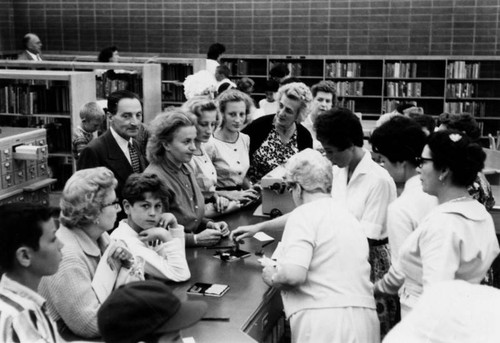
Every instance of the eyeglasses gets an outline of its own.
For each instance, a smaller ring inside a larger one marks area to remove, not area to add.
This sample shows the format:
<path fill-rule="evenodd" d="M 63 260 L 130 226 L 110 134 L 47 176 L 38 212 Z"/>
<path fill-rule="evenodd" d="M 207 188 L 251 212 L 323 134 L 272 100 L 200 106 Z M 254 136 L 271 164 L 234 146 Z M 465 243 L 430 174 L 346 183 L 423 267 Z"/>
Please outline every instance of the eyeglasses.
<path fill-rule="evenodd" d="M 116 210 L 121 209 L 120 202 L 118 199 L 116 199 L 112 202 L 103 204 L 101 207 L 101 209 L 102 209 L 109 206 L 114 206 Z"/>
<path fill-rule="evenodd" d="M 415 159 L 417 166 L 422 167 L 422 165 L 425 163 L 423 162 L 429 161 L 433 161 L 433 159 L 431 158 L 427 158 L 419 156 L 420 157 L 415 157 Z"/>

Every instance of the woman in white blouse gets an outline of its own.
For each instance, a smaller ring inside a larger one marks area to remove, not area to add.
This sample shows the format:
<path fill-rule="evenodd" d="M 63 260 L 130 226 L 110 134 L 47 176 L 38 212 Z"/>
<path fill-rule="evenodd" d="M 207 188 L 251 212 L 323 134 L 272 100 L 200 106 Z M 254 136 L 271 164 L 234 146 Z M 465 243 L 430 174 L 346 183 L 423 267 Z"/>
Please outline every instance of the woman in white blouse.
<path fill-rule="evenodd" d="M 193 169 L 195 177 L 205 199 L 205 217 L 212 218 L 224 213 L 240 208 L 239 201 L 231 201 L 227 198 L 218 194 L 216 190 L 217 178 L 217 172 L 205 147 L 205 145 L 210 139 L 220 119 L 217 106 L 215 102 L 209 98 L 204 96 L 198 96 L 190 99 L 183 105 L 183 109 L 194 114 L 197 120 L 196 127 L 197 135 L 195 139 L 195 150 L 192 158 L 189 164 Z"/>
<path fill-rule="evenodd" d="M 484 166 L 485 154 L 480 146 L 471 142 L 469 138 L 459 131 L 447 130 L 431 134 L 419 160 L 423 191 L 437 197 L 439 205 L 425 217 L 417 229 L 408 236 L 400 250 L 400 271 L 405 275 L 401 297 L 401 312 L 403 317 L 409 313 L 427 286 L 440 281 L 458 279 L 478 284 L 484 277 L 492 262 L 500 251 L 496 237 L 492 217 L 480 203 L 469 195 L 467 188 L 475 178 L 477 174 Z M 376 290 L 397 289 L 399 285 L 386 285 L 390 280 L 381 278 L 376 285 Z"/>
<path fill-rule="evenodd" d="M 222 118 L 220 127 L 216 129 L 213 135 L 213 139 L 207 144 L 207 151 L 214 165 L 217 172 L 217 190 L 218 194 L 243 204 L 251 202 L 257 199 L 259 195 L 258 191 L 252 188 L 250 183 L 246 177 L 250 165 L 249 156 L 249 152 L 250 140 L 249 136 L 240 132 L 246 123 L 249 115 L 252 104 L 251 98 L 243 92 L 233 89 L 225 91 L 218 96 L 217 100 Z"/>

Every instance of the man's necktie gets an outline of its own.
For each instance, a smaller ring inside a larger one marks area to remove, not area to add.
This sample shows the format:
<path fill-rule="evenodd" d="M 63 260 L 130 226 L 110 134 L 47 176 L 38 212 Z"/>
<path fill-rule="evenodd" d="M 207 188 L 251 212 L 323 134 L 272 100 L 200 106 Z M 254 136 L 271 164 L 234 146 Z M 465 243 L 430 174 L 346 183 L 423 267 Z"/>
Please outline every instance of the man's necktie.
<path fill-rule="evenodd" d="M 137 150 L 131 142 L 129 142 L 128 145 L 131 162 L 134 173 L 140 173 L 142 172 L 141 168 L 140 161 Z"/>

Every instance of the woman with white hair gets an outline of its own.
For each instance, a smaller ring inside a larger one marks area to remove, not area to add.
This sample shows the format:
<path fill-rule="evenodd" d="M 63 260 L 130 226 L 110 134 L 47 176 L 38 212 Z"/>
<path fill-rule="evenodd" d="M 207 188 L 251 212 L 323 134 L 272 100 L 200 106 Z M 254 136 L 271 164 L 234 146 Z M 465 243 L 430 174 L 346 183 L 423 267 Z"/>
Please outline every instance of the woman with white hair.
<path fill-rule="evenodd" d="M 266 284 L 281 290 L 286 315 L 290 322 L 293 342 L 380 342 L 380 330 L 370 278 L 370 265 L 368 261 L 368 243 L 360 223 L 343 205 L 334 201 L 331 196 L 332 176 L 331 163 L 318 152 L 311 149 L 307 149 L 290 158 L 286 166 L 286 180 L 294 201 L 298 207 L 291 213 L 284 230 L 282 241 L 283 247 L 275 265 L 268 259 L 263 259 L 263 279 Z"/>
<path fill-rule="evenodd" d="M 313 98 L 310 90 L 305 84 L 298 82 L 294 82 L 283 86 L 279 88 L 277 97 L 279 104 L 279 108 L 277 113 L 261 117 L 255 120 L 246 127 L 242 132 L 250 136 L 250 147 L 249 151 L 250 159 L 250 167 L 248 175 L 251 180 L 257 182 L 265 175 L 278 166 L 286 163 L 289 158 L 301 150 L 308 148 L 312 148 L 312 138 L 309 132 L 301 123 L 305 118 L 308 112 L 308 108 Z"/>
<path fill-rule="evenodd" d="M 47 301 L 49 314 L 57 321 L 62 334 L 68 329 L 79 336 L 87 338 L 100 337 L 97 324 L 97 312 L 101 303 L 92 287 L 92 281 L 102 255 L 111 241 L 107 231 L 113 229 L 117 214 L 121 209 L 115 190 L 117 182 L 112 171 L 104 167 L 78 170 L 66 183 L 60 201 L 60 226 L 56 233 L 57 237 L 64 245 L 62 249 L 63 257 L 57 273 L 49 277 L 44 277 L 40 283 L 39 292 Z M 130 267 L 132 256 L 124 244 L 114 244 L 108 254 L 110 263 Z"/>

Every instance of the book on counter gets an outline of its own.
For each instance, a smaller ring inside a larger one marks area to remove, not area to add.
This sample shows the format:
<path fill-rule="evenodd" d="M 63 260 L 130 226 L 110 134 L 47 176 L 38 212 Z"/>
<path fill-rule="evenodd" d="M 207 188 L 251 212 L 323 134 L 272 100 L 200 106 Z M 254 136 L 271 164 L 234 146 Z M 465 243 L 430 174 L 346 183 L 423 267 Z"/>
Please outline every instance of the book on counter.
<path fill-rule="evenodd" d="M 207 296 L 220 297 L 226 293 L 230 288 L 228 285 L 220 284 L 205 283 L 197 282 L 190 287 L 187 291 L 188 294 L 200 295 Z"/>

